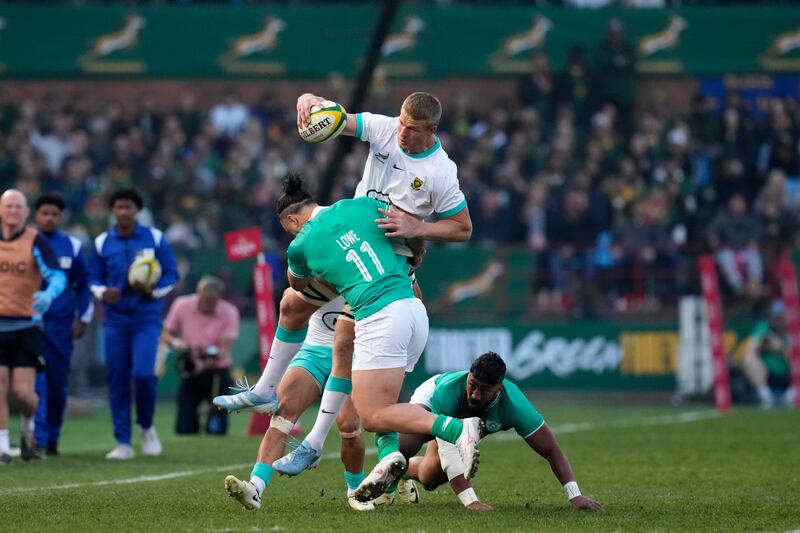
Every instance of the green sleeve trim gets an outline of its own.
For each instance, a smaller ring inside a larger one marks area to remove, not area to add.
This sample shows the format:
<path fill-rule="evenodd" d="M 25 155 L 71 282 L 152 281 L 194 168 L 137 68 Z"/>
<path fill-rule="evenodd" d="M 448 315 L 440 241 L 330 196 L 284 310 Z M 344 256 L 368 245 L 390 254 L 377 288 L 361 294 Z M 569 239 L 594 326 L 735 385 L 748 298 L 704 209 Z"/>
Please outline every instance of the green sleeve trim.
<path fill-rule="evenodd" d="M 360 139 L 361 139 L 363 131 L 363 120 L 362 115 L 363 114 L 359 113 L 355 115 L 356 119 L 356 125 L 355 136 Z"/>
<path fill-rule="evenodd" d="M 275 338 L 281 341 L 289 343 L 302 343 L 305 339 L 308 329 L 309 328 L 305 328 L 301 330 L 288 330 L 279 325 L 276 330 Z"/>
<path fill-rule="evenodd" d="M 343 393 L 346 394 L 350 394 L 352 390 L 352 380 L 335 376 L 330 376 L 325 386 L 325 389 L 330 391 Z"/>
<path fill-rule="evenodd" d="M 445 218 L 450 217 L 458 213 L 468 206 L 465 198 L 459 204 L 452 208 L 447 210 L 440 213 L 437 213 L 439 217 Z"/>

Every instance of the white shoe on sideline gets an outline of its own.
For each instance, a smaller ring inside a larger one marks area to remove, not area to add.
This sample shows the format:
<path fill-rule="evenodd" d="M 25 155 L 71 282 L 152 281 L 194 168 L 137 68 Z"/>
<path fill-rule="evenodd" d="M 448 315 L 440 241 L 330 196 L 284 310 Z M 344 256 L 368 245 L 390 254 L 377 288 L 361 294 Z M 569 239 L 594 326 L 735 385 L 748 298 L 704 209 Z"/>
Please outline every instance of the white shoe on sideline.
<path fill-rule="evenodd" d="M 247 510 L 256 510 L 261 508 L 261 499 L 256 488 L 252 483 L 240 480 L 232 475 L 228 475 L 225 479 L 225 487 L 229 496 L 235 499 L 244 506 Z"/>
<path fill-rule="evenodd" d="M 134 450 L 132 446 L 128 444 L 119 444 L 112 450 L 106 454 L 105 458 L 109 460 L 129 460 L 134 458 L 135 454 Z"/>
<path fill-rule="evenodd" d="M 146 429 L 140 426 L 140 432 L 142 440 L 142 451 L 143 455 L 152 456 L 157 456 L 161 454 L 163 449 L 154 425 Z"/>

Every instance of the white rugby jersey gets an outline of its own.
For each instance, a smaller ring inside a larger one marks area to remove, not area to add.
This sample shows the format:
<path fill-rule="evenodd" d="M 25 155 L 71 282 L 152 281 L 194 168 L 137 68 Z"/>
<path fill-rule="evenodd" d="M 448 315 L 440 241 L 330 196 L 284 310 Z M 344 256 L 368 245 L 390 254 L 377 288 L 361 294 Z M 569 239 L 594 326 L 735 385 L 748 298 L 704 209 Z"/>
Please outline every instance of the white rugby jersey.
<path fill-rule="evenodd" d="M 358 113 L 356 117 L 356 137 L 371 144 L 362 179 L 357 186 L 355 197 L 368 196 L 396 206 L 407 212 L 423 218 L 435 213 L 441 218 L 452 216 L 464 209 L 467 204 L 458 181 L 456 164 L 448 157 L 437 137 L 435 144 L 423 153 L 409 154 L 402 150 L 398 144 L 397 133 L 399 117 L 393 118 L 370 113 Z M 404 240 L 395 243 L 395 252 L 408 257 L 412 255 Z"/>
<path fill-rule="evenodd" d="M 335 323 L 339 316 L 345 303 L 344 298 L 340 296 L 326 304 L 313 313 L 309 320 L 309 326 L 304 343 L 316 346 L 332 347 L 334 340 L 334 331 Z"/>

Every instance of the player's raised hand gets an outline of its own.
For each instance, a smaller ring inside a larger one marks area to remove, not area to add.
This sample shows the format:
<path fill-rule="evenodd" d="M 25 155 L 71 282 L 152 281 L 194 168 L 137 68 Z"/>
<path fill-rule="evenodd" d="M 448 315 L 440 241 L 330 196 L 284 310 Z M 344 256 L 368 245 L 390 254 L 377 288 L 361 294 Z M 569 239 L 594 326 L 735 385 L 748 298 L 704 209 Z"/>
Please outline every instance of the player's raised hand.
<path fill-rule="evenodd" d="M 379 208 L 378 211 L 385 216 L 375 220 L 379 228 L 385 230 L 386 237 L 393 237 L 414 238 L 419 236 L 423 221 L 412 215 L 396 207 L 393 206 L 388 209 Z"/>
<path fill-rule="evenodd" d="M 300 127 L 306 126 L 310 121 L 310 111 L 313 106 L 325 100 L 324 98 L 308 93 L 303 93 L 297 100 L 296 106 L 297 112 L 297 126 Z"/>
<path fill-rule="evenodd" d="M 493 506 L 483 502 L 479 501 L 475 501 L 466 506 L 466 508 L 475 511 L 490 511 L 495 510 Z"/>
<path fill-rule="evenodd" d="M 581 496 L 573 497 L 570 501 L 572 508 L 578 510 L 583 510 L 602 511 L 604 507 L 600 503 L 585 496 Z"/>

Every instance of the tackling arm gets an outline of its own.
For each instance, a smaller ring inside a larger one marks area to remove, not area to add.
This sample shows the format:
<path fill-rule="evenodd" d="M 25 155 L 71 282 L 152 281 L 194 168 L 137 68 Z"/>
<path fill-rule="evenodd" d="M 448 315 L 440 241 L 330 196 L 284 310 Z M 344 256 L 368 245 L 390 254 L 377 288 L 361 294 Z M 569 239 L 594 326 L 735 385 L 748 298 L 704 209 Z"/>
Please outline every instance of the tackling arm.
<path fill-rule="evenodd" d="M 558 444 L 553 433 L 547 425 L 543 423 L 534 433 L 525 438 L 526 443 L 549 463 L 554 474 L 567 492 L 571 506 L 576 509 L 602 510 L 602 504 L 580 494 L 570 463 Z"/>
<path fill-rule="evenodd" d="M 403 237 L 409 239 L 419 239 L 442 242 L 465 242 L 470 239 L 472 232 L 472 224 L 470 215 L 467 207 L 450 217 L 442 218 L 434 222 L 426 222 L 396 207 L 387 210 L 379 208 L 379 212 L 385 216 L 375 220 L 380 228 L 386 231 L 385 236 L 390 237 Z"/>

